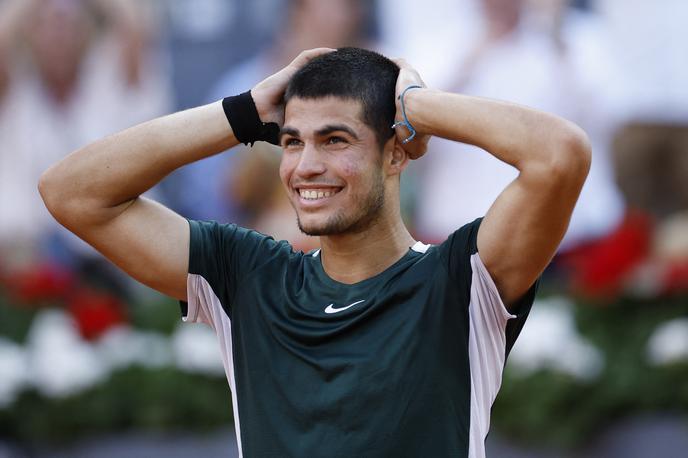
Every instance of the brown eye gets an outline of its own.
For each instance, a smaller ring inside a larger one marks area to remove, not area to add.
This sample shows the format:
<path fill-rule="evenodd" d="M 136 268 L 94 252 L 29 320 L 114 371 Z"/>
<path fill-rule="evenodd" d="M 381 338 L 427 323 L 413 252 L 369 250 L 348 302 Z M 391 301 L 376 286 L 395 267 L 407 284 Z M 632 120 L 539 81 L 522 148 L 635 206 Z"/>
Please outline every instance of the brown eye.
<path fill-rule="evenodd" d="M 289 138 L 283 141 L 283 147 L 286 148 L 299 146 L 301 143 L 301 141 L 295 138 Z"/>
<path fill-rule="evenodd" d="M 331 136 L 333 137 L 329 137 L 327 143 L 329 144 L 346 143 L 346 141 L 343 137 L 335 136 Z"/>

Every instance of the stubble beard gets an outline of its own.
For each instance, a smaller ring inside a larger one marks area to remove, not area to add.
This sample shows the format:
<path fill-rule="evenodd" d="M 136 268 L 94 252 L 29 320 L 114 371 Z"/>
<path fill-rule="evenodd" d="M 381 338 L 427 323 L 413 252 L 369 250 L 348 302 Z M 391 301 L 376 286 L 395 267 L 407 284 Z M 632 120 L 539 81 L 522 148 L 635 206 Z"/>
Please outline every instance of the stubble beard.
<path fill-rule="evenodd" d="M 374 177 L 372 187 L 354 216 L 348 216 L 341 211 L 336 211 L 322 226 L 306 227 L 302 224 L 297 210 L 296 214 L 298 226 L 301 232 L 310 236 L 319 236 L 340 235 L 348 233 L 361 233 L 371 226 L 380 216 L 385 201 L 384 192 L 384 185 L 381 172 Z"/>

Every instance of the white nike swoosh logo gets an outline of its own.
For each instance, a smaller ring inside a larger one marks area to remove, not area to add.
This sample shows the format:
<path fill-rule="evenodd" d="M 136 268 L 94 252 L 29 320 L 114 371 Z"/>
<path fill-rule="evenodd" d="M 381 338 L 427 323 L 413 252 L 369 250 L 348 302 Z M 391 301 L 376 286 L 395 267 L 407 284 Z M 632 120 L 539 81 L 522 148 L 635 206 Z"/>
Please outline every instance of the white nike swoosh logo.
<path fill-rule="evenodd" d="M 352 303 L 347 306 L 339 308 L 334 308 L 332 303 L 328 305 L 325 309 L 325 313 L 332 314 L 340 312 L 354 306 L 363 302 L 365 302 L 365 300 L 361 300 L 356 302 Z"/>

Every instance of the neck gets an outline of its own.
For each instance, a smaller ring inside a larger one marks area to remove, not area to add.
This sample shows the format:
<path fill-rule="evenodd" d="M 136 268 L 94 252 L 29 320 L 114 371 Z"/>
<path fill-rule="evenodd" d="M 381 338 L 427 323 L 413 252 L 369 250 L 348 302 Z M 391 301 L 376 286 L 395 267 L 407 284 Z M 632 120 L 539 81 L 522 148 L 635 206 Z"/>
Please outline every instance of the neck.
<path fill-rule="evenodd" d="M 324 236 L 320 237 L 322 263 L 325 271 L 331 278 L 342 283 L 351 284 L 362 281 L 382 272 L 401 258 L 415 242 L 403 223 L 399 214 L 395 212 L 390 218 L 381 217 L 365 230 L 357 233 L 352 233 Z"/>

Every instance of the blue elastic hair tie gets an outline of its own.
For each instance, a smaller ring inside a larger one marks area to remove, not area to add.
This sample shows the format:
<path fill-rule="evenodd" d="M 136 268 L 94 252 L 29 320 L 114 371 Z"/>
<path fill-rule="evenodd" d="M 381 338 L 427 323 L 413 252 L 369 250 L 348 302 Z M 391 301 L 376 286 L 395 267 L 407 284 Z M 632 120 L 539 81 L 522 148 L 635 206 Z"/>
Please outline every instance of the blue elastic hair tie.
<path fill-rule="evenodd" d="M 403 140 L 402 143 L 405 144 L 413 140 L 416 135 L 416 131 L 410 123 L 407 117 L 405 109 L 404 98 L 405 95 L 408 90 L 416 88 L 423 88 L 419 85 L 410 85 L 401 93 L 399 97 L 401 108 L 403 120 L 397 122 L 392 125 L 392 129 L 395 129 L 399 126 L 403 125 L 410 132 L 410 136 Z"/>

